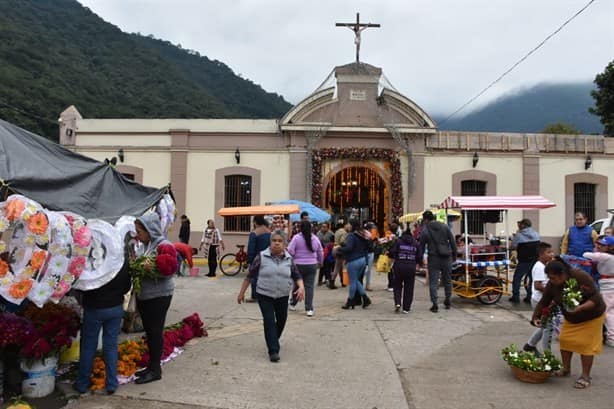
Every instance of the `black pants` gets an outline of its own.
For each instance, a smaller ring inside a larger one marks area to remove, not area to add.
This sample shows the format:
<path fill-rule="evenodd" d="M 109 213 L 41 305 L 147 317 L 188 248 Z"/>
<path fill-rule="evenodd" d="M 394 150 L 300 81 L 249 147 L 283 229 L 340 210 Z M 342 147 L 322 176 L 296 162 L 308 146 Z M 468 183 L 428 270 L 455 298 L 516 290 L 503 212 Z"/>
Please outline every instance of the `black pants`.
<path fill-rule="evenodd" d="M 283 332 L 287 320 L 288 310 L 288 296 L 278 298 L 274 298 L 258 294 L 257 298 L 263 318 L 264 334 L 269 355 L 279 353 L 280 349 L 279 340 Z"/>
<path fill-rule="evenodd" d="M 149 360 L 148 369 L 152 372 L 157 374 L 161 373 L 160 361 L 162 356 L 163 348 L 163 332 L 167 311 L 171 302 L 172 296 L 166 296 L 143 300 L 137 300 L 137 308 L 142 319 L 143 325 L 146 335 L 146 340 L 149 351 Z"/>
<path fill-rule="evenodd" d="M 393 284 L 395 305 L 402 305 L 402 309 L 405 311 L 410 311 L 411 305 L 413 300 L 415 277 L 415 267 L 393 272 Z"/>
<path fill-rule="evenodd" d="M 208 256 L 208 260 L 209 276 L 213 276 L 216 275 L 217 265 L 217 250 L 218 246 L 216 245 L 212 245 L 209 247 Z"/>
<path fill-rule="evenodd" d="M 331 279 L 331 273 L 334 266 L 334 262 L 327 262 L 325 261 L 321 267 L 320 266 L 318 277 L 318 284 L 323 283 L 326 279 L 326 281 L 330 281 Z"/>

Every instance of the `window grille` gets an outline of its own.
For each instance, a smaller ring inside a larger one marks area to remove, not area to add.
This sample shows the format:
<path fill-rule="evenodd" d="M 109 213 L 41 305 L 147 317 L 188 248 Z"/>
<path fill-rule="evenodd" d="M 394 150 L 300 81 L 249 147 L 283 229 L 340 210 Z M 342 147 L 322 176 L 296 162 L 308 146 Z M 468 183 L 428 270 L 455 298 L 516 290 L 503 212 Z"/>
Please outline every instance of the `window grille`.
<path fill-rule="evenodd" d="M 233 207 L 252 206 L 252 177 L 244 175 L 230 175 L 225 177 L 224 207 Z M 224 231 L 245 232 L 250 232 L 250 216 L 230 216 L 224 218 Z"/>
<path fill-rule="evenodd" d="M 596 190 L 596 185 L 587 183 L 574 183 L 574 213 L 581 212 L 586 216 L 588 224 L 595 220 Z"/>
<path fill-rule="evenodd" d="M 477 210 L 472 211 L 467 211 L 467 218 L 468 234 L 480 235 L 484 234 L 484 227 L 483 212 Z M 461 182 L 461 196 L 486 196 L 486 182 L 475 180 L 466 180 Z M 465 225 L 463 221 L 461 224 L 461 232 L 464 233 Z"/>

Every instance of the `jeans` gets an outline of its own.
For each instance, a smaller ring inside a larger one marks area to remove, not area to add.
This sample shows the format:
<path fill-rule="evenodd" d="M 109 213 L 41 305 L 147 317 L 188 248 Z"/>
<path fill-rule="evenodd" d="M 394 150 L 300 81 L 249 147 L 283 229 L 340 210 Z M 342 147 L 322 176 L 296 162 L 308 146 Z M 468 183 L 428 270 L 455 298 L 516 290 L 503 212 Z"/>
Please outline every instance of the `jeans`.
<path fill-rule="evenodd" d="M 217 266 L 217 252 L 218 246 L 216 245 L 212 245 L 209 247 L 208 254 L 208 264 L 209 272 L 208 274 L 212 276 L 216 274 Z"/>
<path fill-rule="evenodd" d="M 297 268 L 301 275 L 303 280 L 305 292 L 305 299 L 304 299 L 306 311 L 313 310 L 314 287 L 315 283 L 315 278 L 318 267 L 317 264 L 303 265 L 297 264 Z M 292 296 L 292 305 L 296 305 L 297 301 L 295 298 L 294 293 L 298 287 L 295 285 L 293 289 Z"/>
<path fill-rule="evenodd" d="M 371 277 L 371 272 L 374 260 L 374 254 L 375 253 L 372 252 L 368 253 L 368 260 L 367 265 L 365 271 L 365 283 L 366 287 L 370 287 Z"/>
<path fill-rule="evenodd" d="M 118 337 L 124 312 L 121 304 L 115 307 L 96 309 L 85 308 L 83 314 L 83 321 L 81 330 L 80 353 L 80 358 L 76 386 L 79 391 L 84 392 L 88 390 L 91 385 L 90 377 L 97 348 L 100 330 L 102 329 L 103 333 L 103 353 L 106 370 L 106 378 L 105 383 L 107 391 L 114 391 L 118 388 L 117 373 L 118 351 Z"/>
<path fill-rule="evenodd" d="M 155 374 L 161 374 L 161 368 L 160 363 L 163 350 L 163 331 L 167 312 L 171 302 L 172 296 L 166 296 L 143 300 L 137 299 L 137 307 L 138 311 L 141 316 L 146 336 L 146 340 L 149 351 L 149 360 L 148 369 Z"/>
<path fill-rule="evenodd" d="M 365 291 L 360 281 L 359 282 L 359 277 L 363 275 L 365 268 L 367 264 L 367 257 L 363 257 L 347 262 L 346 266 L 349 278 L 349 293 L 348 298 L 353 299 L 355 295 L 357 291 L 360 295 L 366 295 Z"/>
<path fill-rule="evenodd" d="M 402 309 L 405 311 L 409 311 L 413 300 L 415 277 L 416 272 L 415 267 L 393 272 L 393 278 L 394 300 L 395 305 L 402 305 Z"/>
<path fill-rule="evenodd" d="M 264 333 L 269 355 L 278 354 L 280 350 L 279 338 L 281 337 L 287 320 L 288 310 L 288 296 L 277 298 L 269 297 L 261 294 L 257 294 L 257 298 L 263 319 Z"/>
<path fill-rule="evenodd" d="M 530 300 L 532 296 L 532 276 L 531 271 L 533 266 L 535 262 L 519 262 L 516 267 L 513 278 L 512 289 L 512 299 L 516 301 L 520 301 L 520 288 L 524 277 L 528 275 L 529 279 L 529 284 L 526 290 L 527 295 L 525 296 Z"/>
<path fill-rule="evenodd" d="M 441 274 L 444 285 L 445 299 L 449 300 L 452 292 L 451 275 L 451 257 L 443 257 L 433 256 L 428 258 L 429 289 L 431 302 L 436 305 L 438 301 L 438 295 L 439 279 Z"/>
<path fill-rule="evenodd" d="M 554 329 L 552 319 L 542 328 L 536 329 L 530 337 L 527 343 L 531 346 L 535 347 L 541 339 L 542 347 L 543 351 L 547 350 L 551 350 L 551 342 Z M 531 299 L 531 305 L 534 310 L 537 304 L 538 304 L 535 300 Z"/>

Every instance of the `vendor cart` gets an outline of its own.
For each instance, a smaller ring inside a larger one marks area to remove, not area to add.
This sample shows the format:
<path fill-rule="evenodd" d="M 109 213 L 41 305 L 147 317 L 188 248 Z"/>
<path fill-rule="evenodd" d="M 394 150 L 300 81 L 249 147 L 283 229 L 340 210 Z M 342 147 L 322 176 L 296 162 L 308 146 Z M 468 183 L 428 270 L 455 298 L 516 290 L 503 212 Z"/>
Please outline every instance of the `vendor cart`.
<path fill-rule="evenodd" d="M 505 240 L 505 246 L 491 244 L 480 248 L 470 248 L 468 235 L 464 234 L 465 244 L 464 259 L 458 259 L 453 267 L 452 279 L 453 293 L 465 298 L 477 298 L 482 304 L 493 304 L 499 301 L 503 294 L 509 295 L 510 273 L 510 255 L 509 240 Z M 450 196 L 443 201 L 439 208 L 448 209 L 455 209 L 463 212 L 464 232 L 468 232 L 467 211 L 474 210 L 495 210 L 503 211 L 504 237 L 509 237 L 508 213 L 510 209 L 524 210 L 531 209 L 544 209 L 554 207 L 554 203 L 540 196 Z"/>

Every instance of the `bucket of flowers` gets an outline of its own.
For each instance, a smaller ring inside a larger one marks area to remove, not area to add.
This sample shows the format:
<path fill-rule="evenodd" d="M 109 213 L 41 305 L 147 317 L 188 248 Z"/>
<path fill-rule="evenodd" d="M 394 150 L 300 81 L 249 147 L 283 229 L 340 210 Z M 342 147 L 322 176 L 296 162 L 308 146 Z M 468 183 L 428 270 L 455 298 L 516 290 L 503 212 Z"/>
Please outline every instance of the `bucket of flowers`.
<path fill-rule="evenodd" d="M 554 356 L 550 350 L 545 350 L 542 355 L 538 355 L 533 352 L 519 350 L 515 344 L 511 344 L 501 350 L 502 359 L 507 362 L 516 378 L 521 381 L 529 383 L 543 383 L 551 376 L 552 372 L 561 369 L 561 362 Z"/>
<path fill-rule="evenodd" d="M 566 284 L 563 290 L 562 302 L 563 308 L 567 311 L 574 311 L 577 306 L 582 302 L 583 298 L 583 294 L 575 278 L 569 278 L 566 282 Z"/>

